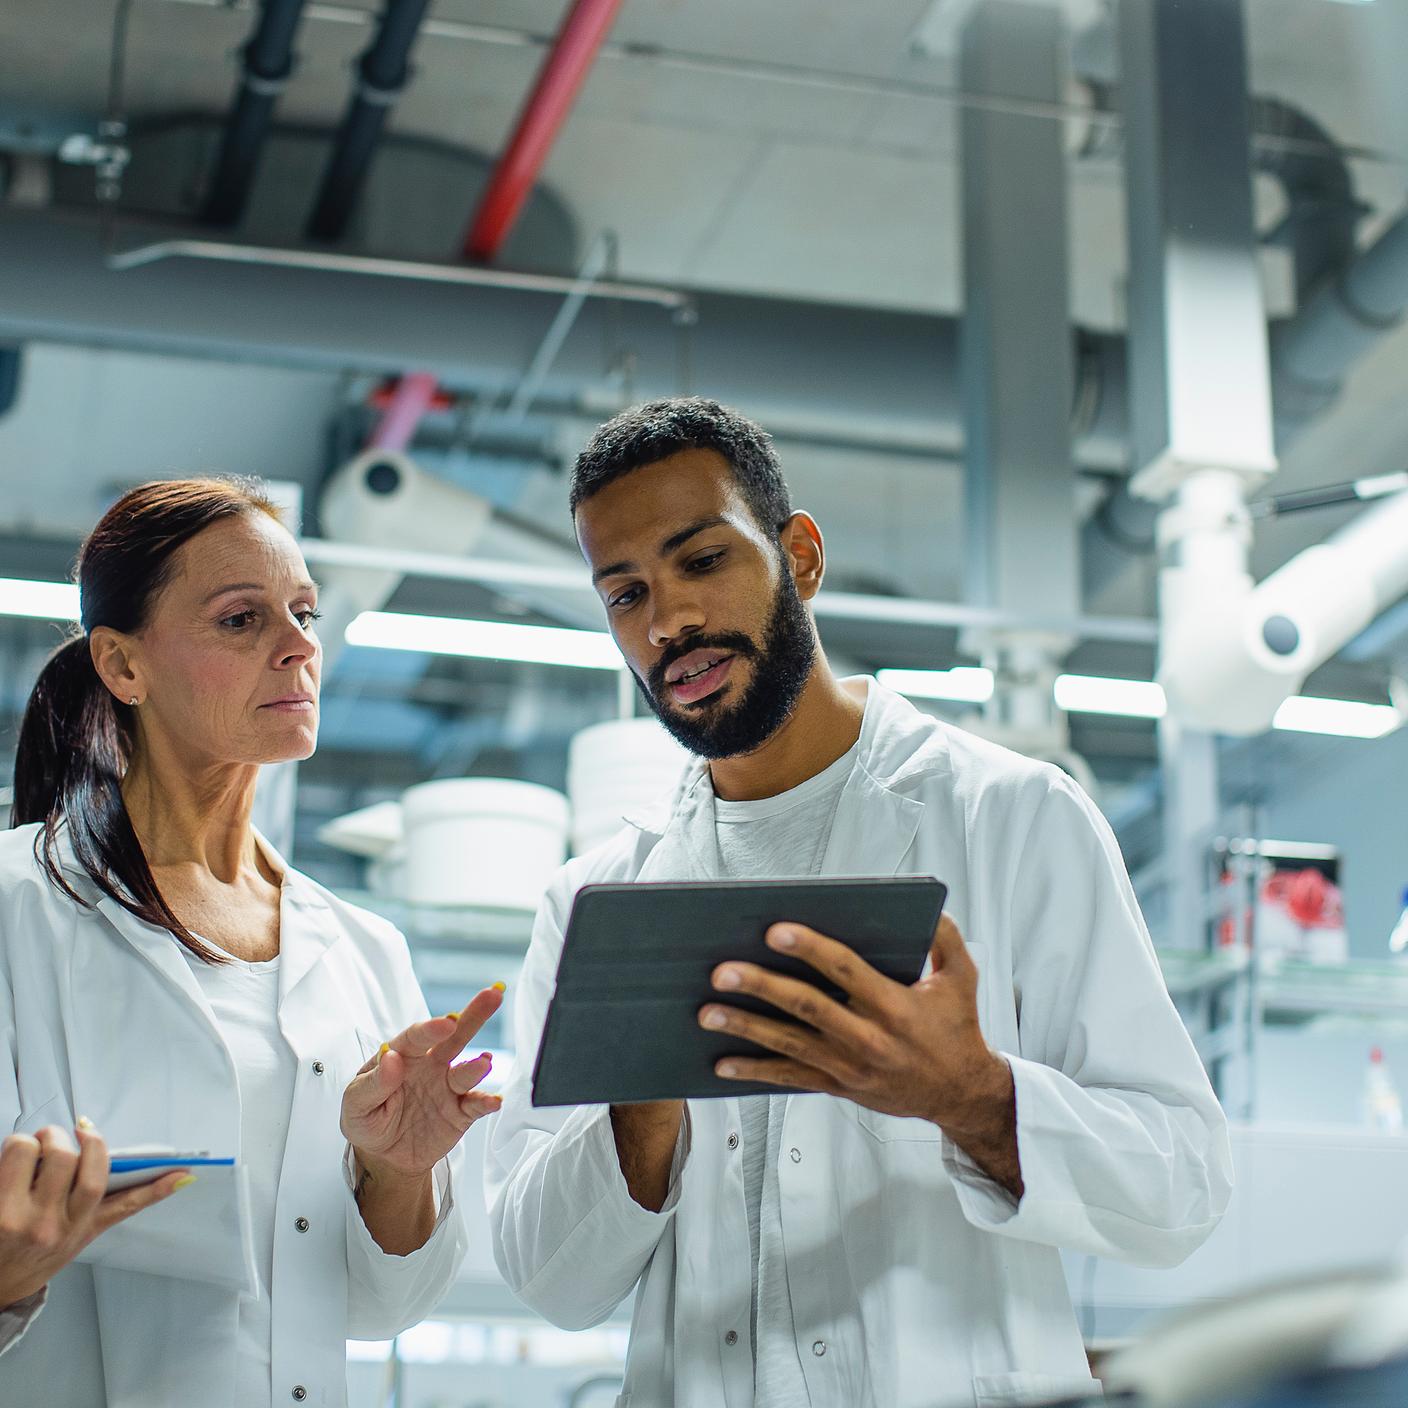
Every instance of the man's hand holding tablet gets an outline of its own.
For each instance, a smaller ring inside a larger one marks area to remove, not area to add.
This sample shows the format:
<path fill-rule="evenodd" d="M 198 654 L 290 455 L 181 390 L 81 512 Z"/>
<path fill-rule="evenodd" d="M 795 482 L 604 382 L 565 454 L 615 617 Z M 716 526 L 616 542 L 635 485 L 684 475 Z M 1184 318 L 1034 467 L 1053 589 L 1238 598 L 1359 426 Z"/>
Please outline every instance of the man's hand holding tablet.
<path fill-rule="evenodd" d="M 803 960 L 845 993 L 844 1003 L 826 997 L 811 984 L 778 975 L 759 965 L 732 961 L 719 966 L 712 975 L 713 987 L 727 999 L 749 994 L 795 1020 L 783 1021 L 719 1002 L 707 1004 L 698 1015 L 702 1028 L 730 1033 L 769 1050 L 769 1057 L 726 1056 L 714 1070 L 727 1080 L 764 1081 L 781 1087 L 826 1092 L 888 1115 L 924 1119 L 940 1127 L 1018 1199 L 1023 1190 L 1011 1129 L 1015 1122 L 1015 1089 L 1009 1064 L 988 1046 L 980 1030 L 977 1001 L 978 973 L 954 921 L 946 915 L 939 920 L 930 951 L 931 971 L 911 985 L 896 982 L 877 971 L 849 947 L 812 929 L 792 924 L 773 925 L 765 939 L 770 948 Z"/>

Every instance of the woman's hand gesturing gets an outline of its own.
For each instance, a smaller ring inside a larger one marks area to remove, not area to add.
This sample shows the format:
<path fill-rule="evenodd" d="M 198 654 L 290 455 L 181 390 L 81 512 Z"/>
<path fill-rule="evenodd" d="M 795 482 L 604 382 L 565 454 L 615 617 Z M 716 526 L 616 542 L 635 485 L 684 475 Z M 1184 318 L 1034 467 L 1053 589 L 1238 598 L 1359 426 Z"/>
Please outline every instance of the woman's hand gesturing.
<path fill-rule="evenodd" d="M 456 1065 L 451 1064 L 502 1002 L 502 987 L 483 989 L 462 1012 L 417 1023 L 383 1045 L 378 1055 L 367 1062 L 343 1093 L 341 1130 L 355 1152 L 360 1171 L 406 1179 L 426 1175 L 452 1150 L 475 1120 L 498 1109 L 501 1097 L 474 1092 L 491 1068 L 487 1053 Z"/>
<path fill-rule="evenodd" d="M 0 1311 L 38 1292 L 105 1230 L 171 1195 L 188 1175 L 181 1169 L 144 1185 L 105 1196 L 110 1160 L 103 1138 L 81 1123 L 74 1140 L 64 1129 L 49 1125 L 36 1135 L 10 1134 L 0 1146 Z"/>

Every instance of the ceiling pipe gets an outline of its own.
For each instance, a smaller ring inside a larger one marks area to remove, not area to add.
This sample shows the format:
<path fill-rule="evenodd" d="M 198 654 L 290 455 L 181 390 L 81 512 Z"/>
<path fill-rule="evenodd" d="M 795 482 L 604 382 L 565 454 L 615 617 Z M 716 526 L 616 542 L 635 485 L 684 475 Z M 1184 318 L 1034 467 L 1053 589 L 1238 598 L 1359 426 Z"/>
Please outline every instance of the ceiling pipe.
<path fill-rule="evenodd" d="M 406 374 L 399 379 L 368 443 L 368 449 L 404 452 L 413 441 L 420 424 L 434 403 L 437 389 L 437 379 L 431 373 L 416 372 Z"/>
<path fill-rule="evenodd" d="M 296 61 L 292 46 L 304 9 L 304 0 L 264 0 L 255 30 L 241 52 L 240 82 L 221 140 L 215 170 L 200 217 L 205 224 L 226 228 L 238 223 L 243 214 L 276 104 L 294 70 Z"/>
<path fill-rule="evenodd" d="M 387 0 L 373 43 L 360 58 L 352 100 L 337 137 L 306 232 L 311 239 L 330 242 L 341 238 L 354 209 L 388 114 L 406 87 L 411 72 L 408 57 L 421 26 L 429 0 Z"/>
<path fill-rule="evenodd" d="M 506 149 L 488 182 L 462 250 L 467 259 L 488 263 L 498 254 L 517 220 L 620 7 L 622 0 L 575 0 L 572 7 L 537 78 Z"/>

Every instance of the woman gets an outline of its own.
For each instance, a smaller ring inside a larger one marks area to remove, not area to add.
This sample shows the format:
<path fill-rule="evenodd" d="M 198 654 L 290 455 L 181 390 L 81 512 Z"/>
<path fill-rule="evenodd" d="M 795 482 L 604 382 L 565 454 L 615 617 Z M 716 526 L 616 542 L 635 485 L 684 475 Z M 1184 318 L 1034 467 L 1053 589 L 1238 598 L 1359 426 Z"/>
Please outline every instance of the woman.
<path fill-rule="evenodd" d="M 83 632 L 48 661 L 29 700 L 16 755 L 15 830 L 0 833 L 0 1039 L 0 1129 L 13 1131 L 0 1152 L 0 1403 L 37 1398 L 75 1408 L 160 1405 L 342 1404 L 345 1397 L 345 1338 L 388 1338 L 430 1311 L 454 1278 L 465 1248 L 458 1141 L 498 1100 L 475 1090 L 490 1069 L 487 1055 L 456 1064 L 455 1057 L 501 1002 L 501 987 L 483 990 L 462 1013 L 429 1019 L 401 936 L 384 921 L 344 903 L 287 865 L 250 824 L 259 766 L 309 756 L 316 745 L 320 667 L 315 584 L 273 506 L 252 482 L 204 479 L 143 485 L 118 501 L 82 547 L 78 567 Z M 235 1156 L 247 1179 L 252 1258 L 241 1250 L 234 1177 L 227 1171 L 172 1172 L 141 1188 L 104 1197 L 109 1149 L 149 1144 Z"/>

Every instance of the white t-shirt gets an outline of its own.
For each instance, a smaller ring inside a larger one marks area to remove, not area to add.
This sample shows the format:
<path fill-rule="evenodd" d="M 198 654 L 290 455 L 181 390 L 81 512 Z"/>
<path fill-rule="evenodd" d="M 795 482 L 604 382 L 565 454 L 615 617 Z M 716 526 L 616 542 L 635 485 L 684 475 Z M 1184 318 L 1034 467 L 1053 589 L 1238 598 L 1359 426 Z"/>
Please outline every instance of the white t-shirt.
<path fill-rule="evenodd" d="M 741 1102 L 743 1171 L 752 1257 L 752 1336 L 756 1401 L 767 1408 L 809 1408 L 810 1400 L 797 1347 L 797 1334 L 788 1286 L 782 1230 L 778 1167 L 788 1095 L 744 1097 Z M 837 803 L 858 757 L 858 744 L 820 773 L 781 795 L 747 803 L 714 799 L 715 827 L 724 876 L 739 879 L 811 877 L 820 873 L 832 829 Z"/>
<path fill-rule="evenodd" d="M 236 1402 L 243 1405 L 271 1405 L 272 1271 L 277 1195 L 290 1122 L 297 1062 L 277 1022 L 280 957 L 255 964 L 231 957 L 221 966 L 205 963 L 183 948 L 235 1061 L 241 1108 L 241 1162 L 247 1171 L 258 1291 L 257 1298 L 240 1300 L 237 1339 Z"/>

